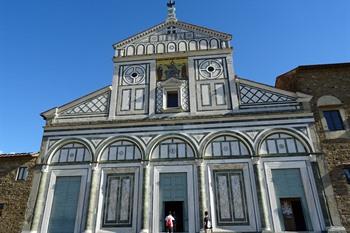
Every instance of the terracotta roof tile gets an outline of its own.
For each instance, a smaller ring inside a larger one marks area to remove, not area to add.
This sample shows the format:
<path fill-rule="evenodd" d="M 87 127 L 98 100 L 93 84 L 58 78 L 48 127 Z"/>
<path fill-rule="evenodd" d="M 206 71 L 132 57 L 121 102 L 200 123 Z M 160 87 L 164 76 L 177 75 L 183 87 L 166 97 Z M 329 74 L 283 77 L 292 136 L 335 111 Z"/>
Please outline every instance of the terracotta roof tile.
<path fill-rule="evenodd" d="M 0 154 L 0 158 L 4 158 L 19 157 L 36 157 L 40 154 L 37 152 L 31 152 L 29 153 L 6 153 Z"/>

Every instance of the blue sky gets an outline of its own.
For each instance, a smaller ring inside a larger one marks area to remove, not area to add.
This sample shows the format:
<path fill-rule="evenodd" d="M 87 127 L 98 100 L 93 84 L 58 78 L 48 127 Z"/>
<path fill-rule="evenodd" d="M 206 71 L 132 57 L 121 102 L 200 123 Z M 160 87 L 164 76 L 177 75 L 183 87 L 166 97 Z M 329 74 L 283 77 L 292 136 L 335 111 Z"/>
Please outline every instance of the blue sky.
<path fill-rule="evenodd" d="M 135 1 L 109 0 L 98 1 L 86 0 L 2 0 L 0 4 L 0 152 L 27 152 L 39 150 L 44 122 L 39 114 L 53 107 L 61 105 L 88 93 L 111 84 L 112 78 L 112 59 L 113 53 L 112 44 L 127 37 L 161 22 L 166 18 L 166 0 L 139 0 Z M 346 62 L 350 62 L 350 0 L 327 1 L 323 0 L 273 0 L 261 1 L 239 0 L 176 0 L 177 14 L 179 20 L 219 30 L 233 35 L 234 59 L 234 66 L 237 74 L 245 78 L 273 85 L 276 76 L 300 65 Z"/>

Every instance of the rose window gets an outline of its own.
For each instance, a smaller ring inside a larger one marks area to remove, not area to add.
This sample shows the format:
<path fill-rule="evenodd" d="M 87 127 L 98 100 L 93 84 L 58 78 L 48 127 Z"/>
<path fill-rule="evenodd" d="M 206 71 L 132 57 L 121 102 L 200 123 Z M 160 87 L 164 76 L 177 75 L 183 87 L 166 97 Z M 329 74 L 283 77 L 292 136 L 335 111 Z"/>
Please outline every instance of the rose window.
<path fill-rule="evenodd" d="M 213 79 L 219 77 L 223 72 L 223 67 L 220 62 L 219 62 L 215 60 L 207 60 L 200 63 L 199 67 L 199 71 L 202 77 L 209 79 Z"/>
<path fill-rule="evenodd" d="M 131 84 L 139 84 L 144 82 L 145 78 L 145 69 L 141 66 L 132 66 L 128 68 L 127 68 L 124 73 L 123 75 L 123 79 L 126 83 Z"/>

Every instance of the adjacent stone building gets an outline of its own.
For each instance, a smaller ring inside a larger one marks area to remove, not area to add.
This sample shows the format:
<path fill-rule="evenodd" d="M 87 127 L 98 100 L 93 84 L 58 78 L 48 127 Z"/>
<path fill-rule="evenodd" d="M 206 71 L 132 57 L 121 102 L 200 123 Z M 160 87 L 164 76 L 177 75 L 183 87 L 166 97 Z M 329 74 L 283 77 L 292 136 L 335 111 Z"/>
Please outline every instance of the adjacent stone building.
<path fill-rule="evenodd" d="M 32 185 L 33 170 L 35 165 L 35 161 L 38 156 L 38 153 L 19 153 L 15 154 L 0 154 L 0 233 L 17 233 L 21 231 L 25 217 L 25 211 L 27 207 L 27 203 Z"/>
<path fill-rule="evenodd" d="M 135 233 L 156 233 L 165 232 L 165 217 L 170 210 L 176 219 L 175 232 L 197 233 L 203 231 L 203 213 L 208 210 L 212 223 L 214 232 L 279 232 L 283 231 L 338 232 L 344 231 L 333 204 L 332 188 L 326 187 L 325 175 L 316 134 L 313 115 L 310 109 L 311 95 L 282 90 L 263 84 L 237 77 L 233 68 L 233 50 L 230 44 L 232 35 L 177 20 L 174 0 L 167 3 L 168 15 L 165 21 L 147 30 L 114 44 L 114 71 L 112 84 L 62 106 L 41 113 L 46 122 L 38 164 L 41 168 L 35 174 L 32 196 L 37 198 L 29 206 L 27 215 L 31 216 L 23 227 L 23 232 L 60 233 L 64 232 Z"/>
<path fill-rule="evenodd" d="M 286 90 L 295 92 L 299 91 L 313 96 L 311 102 L 311 109 L 314 114 L 316 130 L 319 139 L 321 150 L 327 164 L 327 167 L 332 184 L 337 205 L 342 221 L 348 232 L 350 232 L 350 126 L 350 63 L 344 63 L 340 64 L 332 64 L 316 65 L 300 66 L 278 77 L 276 81 L 276 87 Z"/>

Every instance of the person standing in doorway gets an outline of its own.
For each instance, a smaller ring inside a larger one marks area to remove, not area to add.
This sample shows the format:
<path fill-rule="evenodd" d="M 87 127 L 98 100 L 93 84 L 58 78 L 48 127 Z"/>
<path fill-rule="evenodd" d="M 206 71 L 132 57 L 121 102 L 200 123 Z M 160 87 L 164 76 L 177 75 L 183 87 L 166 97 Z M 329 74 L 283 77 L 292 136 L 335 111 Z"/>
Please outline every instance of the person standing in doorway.
<path fill-rule="evenodd" d="M 175 218 L 172 215 L 170 210 L 168 216 L 167 215 L 165 219 L 166 231 L 167 233 L 171 233 L 175 232 L 173 230 Z"/>
<path fill-rule="evenodd" d="M 208 211 L 205 211 L 204 216 L 204 225 L 205 233 L 213 232 L 212 231 L 212 226 L 211 221 L 209 216 Z"/>

